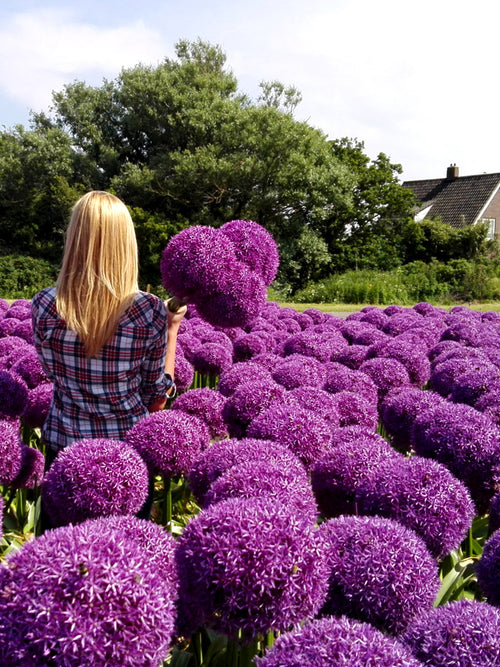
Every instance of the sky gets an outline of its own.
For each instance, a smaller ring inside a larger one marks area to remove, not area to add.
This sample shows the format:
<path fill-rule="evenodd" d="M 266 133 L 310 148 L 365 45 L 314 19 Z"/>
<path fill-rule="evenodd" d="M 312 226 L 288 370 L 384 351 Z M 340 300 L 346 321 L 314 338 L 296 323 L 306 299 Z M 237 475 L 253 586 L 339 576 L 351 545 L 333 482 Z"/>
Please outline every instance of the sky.
<path fill-rule="evenodd" d="M 303 100 L 294 113 L 296 118 L 322 130 L 330 139 L 348 137 L 364 142 L 366 154 L 374 160 L 381 151 L 404 169 L 400 180 L 442 178 L 450 164 L 458 165 L 460 175 L 500 172 L 500 121 L 498 90 L 500 51 L 498 36 L 500 5 L 496 0 L 475 2 L 460 0 L 257 0 L 88 0 L 77 2 L 58 0 L 2 0 L 0 6 L 0 130 L 8 130 L 19 124 L 29 127 L 30 111 L 49 110 L 53 92 L 78 79 L 96 87 L 136 64 L 158 65 L 166 58 L 174 58 L 176 41 L 201 39 L 220 46 L 227 56 L 227 67 L 237 77 L 239 90 L 257 99 L 260 81 L 277 81 L 298 88 Z"/>

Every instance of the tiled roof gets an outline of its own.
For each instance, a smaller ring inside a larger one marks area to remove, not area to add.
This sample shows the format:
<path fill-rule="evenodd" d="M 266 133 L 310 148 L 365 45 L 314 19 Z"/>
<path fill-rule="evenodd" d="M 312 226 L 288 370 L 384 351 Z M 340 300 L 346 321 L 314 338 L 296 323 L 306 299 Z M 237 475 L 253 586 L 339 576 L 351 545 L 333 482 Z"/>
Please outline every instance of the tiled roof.
<path fill-rule="evenodd" d="M 476 221 L 480 213 L 500 182 L 500 173 L 499 173 L 451 178 L 422 180 L 404 182 L 403 186 L 412 190 L 415 194 L 418 204 L 418 211 L 431 206 L 425 217 L 440 217 L 442 221 L 454 227 L 459 227 L 472 224 Z"/>

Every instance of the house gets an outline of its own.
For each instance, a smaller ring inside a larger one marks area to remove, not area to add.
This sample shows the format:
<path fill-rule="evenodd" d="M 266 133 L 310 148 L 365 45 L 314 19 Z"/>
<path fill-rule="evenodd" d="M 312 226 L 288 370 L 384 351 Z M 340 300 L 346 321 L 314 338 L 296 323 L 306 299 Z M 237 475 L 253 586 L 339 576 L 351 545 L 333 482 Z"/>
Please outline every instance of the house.
<path fill-rule="evenodd" d="M 482 222 L 488 223 L 488 238 L 494 238 L 495 234 L 500 234 L 500 173 L 460 176 L 458 167 L 453 164 L 448 167 L 445 178 L 407 181 L 402 184 L 414 192 L 417 203 L 417 208 L 415 212 L 415 220 L 420 221 L 428 217 L 438 217 L 445 223 L 458 228 Z"/>

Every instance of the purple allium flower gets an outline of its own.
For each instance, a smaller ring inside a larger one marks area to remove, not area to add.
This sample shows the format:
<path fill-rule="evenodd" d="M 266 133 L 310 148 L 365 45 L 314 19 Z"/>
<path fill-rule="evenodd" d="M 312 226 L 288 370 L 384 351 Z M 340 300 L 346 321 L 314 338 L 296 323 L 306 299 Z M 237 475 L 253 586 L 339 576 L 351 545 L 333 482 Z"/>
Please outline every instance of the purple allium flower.
<path fill-rule="evenodd" d="M 33 344 L 34 340 L 33 333 L 33 325 L 31 319 L 27 319 L 20 322 L 13 330 L 12 334 L 25 340 L 30 344 Z"/>
<path fill-rule="evenodd" d="M 302 332 L 302 328 L 296 319 L 291 317 L 283 317 L 278 319 L 278 327 L 286 332 L 291 335 L 296 334 Z"/>
<path fill-rule="evenodd" d="M 246 381 L 238 386 L 230 397 L 229 395 L 223 408 L 223 417 L 231 437 L 241 438 L 246 436 L 248 427 L 253 420 L 272 406 L 283 403 L 288 391 L 271 378 L 257 377 L 255 379 Z"/>
<path fill-rule="evenodd" d="M 204 343 L 196 352 L 193 356 L 192 363 L 194 370 L 199 373 L 212 377 L 216 377 L 221 375 L 225 371 L 232 367 L 233 363 L 232 354 L 227 348 L 217 343 Z"/>
<path fill-rule="evenodd" d="M 156 667 L 166 658 L 174 627 L 175 588 L 165 583 L 146 551 L 118 530 L 110 530 L 106 522 L 97 520 L 46 531 L 40 538 L 24 544 L 22 548 L 10 554 L 0 573 L 0 663 L 5 667 L 24 665 L 64 665 L 68 667 L 80 667 L 85 664 L 95 667 Z"/>
<path fill-rule="evenodd" d="M 53 383 L 49 382 L 45 382 L 38 385 L 28 391 L 27 400 L 22 416 L 24 423 L 31 428 L 42 428 L 49 410 L 53 395 Z"/>
<path fill-rule="evenodd" d="M 13 303 L 5 313 L 4 318 L 13 318 L 22 321 L 27 320 L 31 318 L 30 305 L 29 301 L 26 306 L 20 303 L 16 304 Z"/>
<path fill-rule="evenodd" d="M 277 318 L 265 318 L 260 315 L 251 324 L 246 326 L 242 331 L 240 335 L 247 333 L 260 331 L 264 331 L 273 333 L 277 331 L 277 328 L 280 322 Z"/>
<path fill-rule="evenodd" d="M 411 382 L 417 386 L 422 387 L 427 383 L 430 377 L 430 363 L 426 355 L 426 351 L 410 342 L 402 339 L 395 338 L 388 342 L 376 356 L 394 358 L 401 362 L 406 368 L 410 377 Z"/>
<path fill-rule="evenodd" d="M 289 355 L 296 353 L 313 357 L 324 363 L 330 360 L 334 354 L 338 354 L 343 349 L 347 346 L 347 342 L 339 332 L 337 335 L 312 333 L 308 329 L 299 333 L 293 335 L 284 343 L 283 350 L 285 355 Z M 333 334 L 337 332 L 332 331 Z"/>
<path fill-rule="evenodd" d="M 3 317 L 0 321 L 0 337 L 5 337 L 13 335 L 14 331 L 21 322 L 22 321 L 12 317 L 10 318 Z"/>
<path fill-rule="evenodd" d="M 186 334 L 179 335 L 177 339 L 177 351 L 182 353 L 183 356 L 192 364 L 193 359 L 195 354 L 202 346 L 201 339 L 192 333 L 184 333 Z"/>
<path fill-rule="evenodd" d="M 338 615 L 345 614 L 358 620 L 365 621 L 390 634 L 402 633 L 415 616 L 431 608 L 440 586 L 437 565 L 424 543 L 416 533 L 395 521 L 381 517 L 351 516 L 342 516 L 325 521 L 319 529 L 324 539 L 330 568 L 329 594 L 321 613 Z"/>
<path fill-rule="evenodd" d="M 17 354 L 16 359 L 21 356 L 25 351 L 30 349 L 30 345 L 23 339 L 17 336 L 8 336 L 0 339 L 0 358 L 5 357 L 13 353 Z"/>
<path fill-rule="evenodd" d="M 263 657 L 256 659 L 256 666 L 261 667 L 302 667 L 306 664 L 310 667 L 358 667 L 371 665 L 379 667 L 421 667 L 422 663 L 413 657 L 410 651 L 395 639 L 384 634 L 368 623 L 362 623 L 344 616 L 340 618 L 328 617 L 313 620 L 303 626 L 281 635 L 272 647 L 268 649 Z"/>
<path fill-rule="evenodd" d="M 214 481 L 204 497 L 203 507 L 234 497 L 242 498 L 269 497 L 295 510 L 309 525 L 314 525 L 318 514 L 318 510 L 310 482 L 306 473 L 296 476 L 296 466 L 284 467 L 281 461 L 278 465 L 269 461 L 249 461 L 232 466 Z"/>
<path fill-rule="evenodd" d="M 326 371 L 323 364 L 313 357 L 308 357 L 298 354 L 293 354 L 281 360 L 272 373 L 273 379 L 287 389 L 292 389 L 303 386 L 308 387 L 320 387 L 326 379 Z"/>
<path fill-rule="evenodd" d="M 369 403 L 377 404 L 378 400 L 378 387 L 369 375 L 359 370 L 353 370 L 333 361 L 328 367 L 327 372 L 327 376 L 322 388 L 333 394 L 344 391 L 355 393 L 362 397 Z"/>
<path fill-rule="evenodd" d="M 305 314 L 313 320 L 314 324 L 320 324 L 325 321 L 325 314 L 320 310 L 316 308 L 308 308 L 303 311 L 303 314 Z"/>
<path fill-rule="evenodd" d="M 449 468 L 453 474 L 464 482 L 468 488 L 479 512 L 485 512 L 495 491 L 500 487 L 500 429 L 484 414 L 465 404 L 455 404 L 444 401 L 423 411 L 415 418 L 411 436 L 413 446 L 417 454 L 438 460 Z"/>
<path fill-rule="evenodd" d="M 2 298 L 0 298 L 0 314 L 4 314 L 8 309 L 9 308 L 9 304 L 8 301 Z"/>
<path fill-rule="evenodd" d="M 356 488 L 356 502 L 359 513 L 383 516 L 397 521 L 416 532 L 424 540 L 430 553 L 438 560 L 442 560 L 453 549 L 458 548 L 472 524 L 475 514 L 475 508 L 467 488 L 443 465 L 435 461 L 417 456 L 409 458 L 399 456 L 383 462 L 372 475 L 366 476 Z"/>
<path fill-rule="evenodd" d="M 178 391 L 182 391 L 188 389 L 192 385 L 194 378 L 194 369 L 191 363 L 183 356 L 176 356 L 174 377 L 176 385 Z"/>
<path fill-rule="evenodd" d="M 245 326 L 255 320 L 260 313 L 267 296 L 267 290 L 261 277 L 256 273 L 250 271 L 244 264 L 235 263 L 240 265 L 226 266 L 225 272 L 221 277 L 216 290 L 196 303 L 197 309 L 201 316 L 214 325 L 225 327 Z"/>
<path fill-rule="evenodd" d="M 450 392 L 450 397 L 453 402 L 463 403 L 474 406 L 481 397 L 491 389 L 500 389 L 500 369 L 494 366 L 486 365 L 465 372 L 457 378 Z"/>
<path fill-rule="evenodd" d="M 390 436 L 395 446 L 405 451 L 410 448 L 411 431 L 416 416 L 429 407 L 442 403 L 444 399 L 438 394 L 432 391 L 425 391 L 415 387 L 402 386 L 388 392 L 380 405 L 380 419 L 385 429 Z"/>
<path fill-rule="evenodd" d="M 376 430 L 379 421 L 376 402 L 369 401 L 362 395 L 348 391 L 341 391 L 332 395 L 336 401 L 336 406 L 340 419 L 339 425 L 342 427 L 346 426 L 357 425 L 364 426 Z"/>
<path fill-rule="evenodd" d="M 19 428 L 19 424 L 13 421 L 0 420 L 0 485 L 9 485 L 16 477 L 20 472 L 22 460 L 22 443 Z"/>
<path fill-rule="evenodd" d="M 253 361 L 246 362 L 237 362 L 220 376 L 218 384 L 218 391 L 227 397 L 231 396 L 241 384 L 257 380 L 265 380 L 272 381 L 271 372 L 265 366 Z"/>
<path fill-rule="evenodd" d="M 500 611 L 488 603 L 465 599 L 461 599 L 430 610 L 415 619 L 399 639 L 411 650 L 413 654 L 422 664 L 437 667 L 491 667 L 500 661 Z"/>
<path fill-rule="evenodd" d="M 377 329 L 381 329 L 384 324 L 388 321 L 389 317 L 388 315 L 378 308 L 374 308 L 364 312 L 359 321 L 362 322 L 366 322 L 374 325 Z"/>
<path fill-rule="evenodd" d="M 7 371 L 0 370 L 0 419 L 20 417 L 27 403 L 28 389 L 26 383 L 22 378 Z"/>
<path fill-rule="evenodd" d="M 354 370 L 358 370 L 361 365 L 365 360 L 367 355 L 367 347 L 363 345 L 350 345 L 335 355 L 332 360 Z"/>
<path fill-rule="evenodd" d="M 314 321 L 312 317 L 309 315 L 305 313 L 299 313 L 296 318 L 302 330 L 308 329 L 314 325 Z"/>
<path fill-rule="evenodd" d="M 394 304 L 388 306 L 384 309 L 384 313 L 385 313 L 391 317 L 392 315 L 406 312 L 408 309 L 400 305 Z"/>
<path fill-rule="evenodd" d="M 196 388 L 188 391 L 176 398 L 171 407 L 172 410 L 178 410 L 184 413 L 194 415 L 199 418 L 207 425 L 212 439 L 219 439 L 227 436 L 227 428 L 222 417 L 222 411 L 226 398 L 219 392 L 209 388 Z"/>
<path fill-rule="evenodd" d="M 476 572 L 479 585 L 488 602 L 496 607 L 500 607 L 500 578 L 499 574 L 500 570 L 500 531 L 496 530 L 487 540 L 484 545 L 481 557 L 476 566 Z"/>
<path fill-rule="evenodd" d="M 324 601 L 328 579 L 328 572 L 317 530 L 305 523 L 294 510 L 270 498 L 232 498 L 211 506 L 192 519 L 179 539 L 176 553 L 180 580 L 180 611 L 181 625 L 193 630 L 203 624 L 234 637 L 241 631 L 247 640 L 271 630 L 284 630 L 296 623 L 312 618 Z"/>
<path fill-rule="evenodd" d="M 130 515 L 118 515 L 101 518 L 93 521 L 98 522 L 100 526 L 116 533 L 123 538 L 131 539 L 144 553 L 145 558 L 157 569 L 158 574 L 170 589 L 173 598 L 177 599 L 178 576 L 175 560 L 175 548 L 176 542 L 172 534 L 166 531 L 164 527 L 149 520 Z"/>
<path fill-rule="evenodd" d="M 474 405 L 475 409 L 485 414 L 500 427 L 500 387 L 495 386 L 483 394 Z"/>
<path fill-rule="evenodd" d="M 406 331 L 413 326 L 414 326 L 417 321 L 421 321 L 422 316 L 410 309 L 402 313 L 393 314 L 382 327 L 382 331 L 390 336 L 394 337 Z"/>
<path fill-rule="evenodd" d="M 134 424 L 125 437 L 125 441 L 136 449 L 147 464 L 150 471 L 161 474 L 168 477 L 187 474 L 195 457 L 210 444 L 210 435 L 208 426 L 197 416 L 176 410 L 163 410 L 149 415 Z"/>
<path fill-rule="evenodd" d="M 449 396 L 459 377 L 469 371 L 484 367 L 484 361 L 474 360 L 468 357 L 452 357 L 435 365 L 430 375 L 429 387 L 445 397 Z"/>
<path fill-rule="evenodd" d="M 306 467 L 310 468 L 313 462 L 319 459 L 328 451 L 331 440 L 331 427 L 325 420 L 310 410 L 291 404 L 273 405 L 250 422 L 247 432 L 248 437 L 274 441 L 287 447 L 299 457 Z"/>
<path fill-rule="evenodd" d="M 29 389 L 32 389 L 43 382 L 47 382 L 48 379 L 36 352 L 35 348 L 30 346 L 18 359 L 11 367 L 11 372 L 21 377 L 26 383 Z"/>
<path fill-rule="evenodd" d="M 436 364 L 434 363 L 439 363 L 439 359 L 441 355 L 458 349 L 463 350 L 464 348 L 456 341 L 444 340 L 446 341 L 440 341 L 429 350 L 428 355 L 429 360 L 431 363 L 431 368 Z"/>
<path fill-rule="evenodd" d="M 363 313 L 361 312 L 354 312 L 352 313 L 350 313 L 346 318 L 345 317 L 346 321 L 358 321 L 363 317 Z"/>
<path fill-rule="evenodd" d="M 425 316 L 428 316 L 434 313 L 436 309 L 433 305 L 427 302 L 419 302 L 413 306 L 413 309 L 418 313 Z"/>
<path fill-rule="evenodd" d="M 253 362 L 262 366 L 272 373 L 282 361 L 283 359 L 282 357 L 272 352 L 268 352 L 257 355 L 252 358 L 252 363 Z"/>
<path fill-rule="evenodd" d="M 54 526 L 61 526 L 70 523 L 79 523 L 90 518 L 119 514 L 135 514 L 140 510 L 146 500 L 148 489 L 148 473 L 147 466 L 133 447 L 121 441 L 100 438 L 77 441 L 58 453 L 56 458 L 44 479 L 42 487 L 42 502 Z"/>
<path fill-rule="evenodd" d="M 297 478 L 305 476 L 305 469 L 300 459 L 287 448 L 272 441 L 245 438 L 241 440 L 234 439 L 222 440 L 214 443 L 206 449 L 196 458 L 191 467 L 188 478 L 191 491 L 200 505 L 204 505 L 204 498 L 211 484 L 232 466 L 250 462 L 262 461 L 292 471 Z"/>
<path fill-rule="evenodd" d="M 333 434 L 331 450 L 321 459 L 314 463 L 311 473 L 311 482 L 321 514 L 327 518 L 338 516 L 342 514 L 357 514 L 356 500 L 356 488 L 368 477 L 375 475 L 378 468 L 385 460 L 403 456 L 392 449 L 388 442 L 378 434 L 359 427 L 348 427 L 336 429 Z M 351 432 L 345 439 L 341 439 L 345 431 Z M 359 433 L 355 433 L 356 428 Z"/>
<path fill-rule="evenodd" d="M 23 444 L 21 447 L 21 466 L 19 471 L 15 478 L 10 485 L 13 488 L 27 488 L 32 489 L 40 485 L 44 476 L 45 458 L 41 451 Z"/>
<path fill-rule="evenodd" d="M 463 345 L 473 347 L 477 347 L 480 345 L 483 331 L 479 321 L 459 321 L 453 323 L 442 333 L 441 340 L 454 340 L 459 342 Z"/>
<path fill-rule="evenodd" d="M 484 321 L 491 321 L 496 322 L 500 320 L 500 313 L 496 311 L 485 311 L 481 316 L 481 320 Z"/>
<path fill-rule="evenodd" d="M 390 340 L 389 336 L 378 329 L 373 327 L 364 326 L 352 335 L 352 344 L 369 346 L 375 344 L 382 344 Z"/>
<path fill-rule="evenodd" d="M 403 364 L 396 359 L 380 357 L 377 357 L 364 361 L 358 369 L 370 377 L 378 389 L 378 398 L 379 402 L 384 398 L 389 390 L 403 386 L 408 386 L 411 384 L 408 372 Z"/>
<path fill-rule="evenodd" d="M 167 291 L 182 300 L 194 301 L 197 307 L 201 295 L 212 294 L 218 290 L 221 278 L 227 271 L 227 266 L 233 266 L 237 261 L 234 246 L 230 239 L 215 229 L 205 226 L 195 225 L 185 229 L 171 238 L 162 254 L 160 265 L 162 283 Z"/>
<path fill-rule="evenodd" d="M 221 330 L 217 330 L 213 329 L 213 330 L 207 332 L 203 332 L 200 338 L 202 344 L 211 343 L 216 343 L 224 347 L 232 353 L 233 349 L 233 341 L 225 332 Z"/>
<path fill-rule="evenodd" d="M 340 424 L 340 416 L 337 409 L 337 403 L 333 395 L 326 391 L 317 387 L 302 386 L 291 390 L 287 397 L 287 403 L 296 404 L 303 408 L 311 411 L 323 419 L 329 424 L 331 428 L 337 428 Z"/>
<path fill-rule="evenodd" d="M 262 226 L 252 220 L 233 220 L 222 225 L 219 231 L 227 236 L 233 242 L 237 259 L 245 264 L 253 271 L 259 274 L 267 287 L 271 284 L 276 276 L 279 264 L 279 256 L 278 247 L 272 235 Z"/>
<path fill-rule="evenodd" d="M 234 362 L 240 362 L 251 359 L 257 355 L 272 351 L 271 348 L 274 347 L 274 340 L 266 331 L 259 331 L 244 334 L 234 341 L 233 354 Z"/>

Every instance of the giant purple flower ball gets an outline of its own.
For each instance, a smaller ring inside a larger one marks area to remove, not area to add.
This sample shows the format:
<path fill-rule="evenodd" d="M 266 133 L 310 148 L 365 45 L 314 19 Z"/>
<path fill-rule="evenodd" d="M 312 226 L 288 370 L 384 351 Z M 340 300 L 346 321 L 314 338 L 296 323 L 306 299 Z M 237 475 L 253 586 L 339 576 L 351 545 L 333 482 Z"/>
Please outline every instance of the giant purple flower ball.
<path fill-rule="evenodd" d="M 331 450 L 322 458 L 314 463 L 311 472 L 311 482 L 321 514 L 328 519 L 343 514 L 357 514 L 356 495 L 358 487 L 365 479 L 376 475 L 378 469 L 386 460 L 401 456 L 378 434 L 359 427 L 347 427 L 334 430 Z M 349 431 L 348 438 L 342 438 L 344 431 Z"/>
<path fill-rule="evenodd" d="M 487 540 L 484 545 L 481 557 L 476 566 L 476 572 L 479 585 L 482 592 L 488 602 L 496 607 L 500 607 L 500 531 L 496 530 Z"/>
<path fill-rule="evenodd" d="M 272 381 L 271 371 L 262 364 L 253 361 L 241 362 L 237 362 L 231 367 L 221 374 L 217 387 L 219 392 L 228 397 L 232 395 L 240 385 L 248 381 L 253 381 L 258 379 L 262 379 Z"/>
<path fill-rule="evenodd" d="M 191 363 L 184 357 L 177 355 L 175 362 L 175 366 L 174 377 L 177 390 L 182 391 L 189 389 L 193 383 L 194 377 L 194 369 Z"/>
<path fill-rule="evenodd" d="M 196 372 L 211 377 L 217 377 L 230 368 L 233 363 L 232 352 L 222 345 L 218 343 L 212 343 L 208 342 L 203 344 L 194 354 L 192 360 L 193 367 Z"/>
<path fill-rule="evenodd" d="M 204 497 L 203 507 L 234 497 L 243 498 L 266 497 L 271 498 L 295 510 L 309 525 L 314 525 L 318 514 L 318 509 L 309 479 L 306 474 L 297 475 L 296 465 L 286 466 L 265 461 L 254 460 L 233 465 L 214 481 Z"/>
<path fill-rule="evenodd" d="M 10 371 L 19 376 L 25 381 L 29 389 L 32 389 L 42 383 L 49 381 L 42 366 L 34 347 L 29 347 L 24 354 L 18 358 L 16 362 L 12 364 Z"/>
<path fill-rule="evenodd" d="M 26 405 L 28 394 L 28 387 L 25 381 L 20 377 L 7 371 L 0 370 L 0 419 L 13 418 L 19 417 L 22 413 Z"/>
<path fill-rule="evenodd" d="M 310 410 L 289 404 L 272 406 L 252 420 L 247 430 L 247 437 L 274 441 L 281 445 L 288 447 L 304 464 L 309 469 L 315 461 L 321 458 L 328 452 L 331 441 L 331 427 L 326 421 Z"/>
<path fill-rule="evenodd" d="M 415 419 L 412 431 L 412 443 L 416 453 L 429 458 L 433 458 L 447 466 L 453 474 L 465 483 L 471 494 L 479 513 L 485 512 L 493 495 L 500 486 L 500 430 L 488 416 L 465 404 L 455 404 L 444 401 L 440 404 L 422 411 Z"/>
<path fill-rule="evenodd" d="M 323 419 L 329 424 L 331 428 L 336 428 L 340 426 L 340 415 L 337 409 L 337 402 L 332 394 L 320 388 L 306 385 L 291 389 L 287 397 L 287 403 L 294 404 L 311 411 Z"/>
<path fill-rule="evenodd" d="M 21 466 L 19 471 L 15 478 L 11 483 L 11 488 L 26 488 L 33 489 L 40 485 L 44 476 L 45 462 L 45 458 L 43 454 L 40 450 L 24 445 L 21 446 Z"/>
<path fill-rule="evenodd" d="M 400 639 L 423 664 L 432 667 L 492 667 L 500 662 L 500 611 L 488 603 L 465 599 L 461 599 L 430 610 L 419 616 L 410 624 Z"/>
<path fill-rule="evenodd" d="M 174 628 L 175 588 L 165 583 L 152 559 L 131 539 L 118 530 L 110 530 L 107 524 L 97 520 L 50 530 L 10 555 L 0 570 L 0 663 L 5 667 L 32 666 L 79 667 L 90 664 L 94 667 L 156 667 L 166 658 Z"/>
<path fill-rule="evenodd" d="M 233 242 L 237 259 L 245 264 L 253 271 L 259 274 L 267 287 L 271 284 L 276 276 L 279 264 L 279 256 L 278 247 L 271 234 L 262 226 L 252 220 L 233 220 L 222 225 L 219 231 L 224 234 Z"/>
<path fill-rule="evenodd" d="M 348 391 L 340 391 L 332 395 L 335 401 L 336 406 L 336 410 L 339 416 L 339 423 L 340 427 L 357 425 L 362 426 L 376 430 L 378 423 L 378 417 L 377 404 L 367 400 L 367 399 L 359 394 Z"/>
<path fill-rule="evenodd" d="M 380 357 L 376 357 L 365 361 L 360 365 L 359 370 L 369 376 L 377 387 L 378 391 L 378 398 L 379 402 L 383 400 L 387 393 L 392 389 L 403 386 L 409 386 L 411 383 L 409 374 L 404 365 L 396 359 Z"/>
<path fill-rule="evenodd" d="M 262 462 L 291 471 L 296 478 L 302 478 L 307 475 L 305 469 L 299 458 L 287 448 L 272 441 L 245 438 L 240 440 L 234 439 L 227 439 L 216 442 L 202 452 L 194 461 L 188 476 L 189 485 L 194 496 L 201 506 L 205 504 L 205 497 L 210 486 L 224 473 L 233 466 L 251 462 Z"/>
<path fill-rule="evenodd" d="M 128 432 L 125 437 L 125 442 L 135 448 L 147 464 L 150 471 L 168 477 L 187 474 L 193 461 L 200 452 L 210 444 L 210 434 L 207 425 L 199 418 L 194 415 L 179 411 L 163 410 L 149 415 L 137 422 Z"/>
<path fill-rule="evenodd" d="M 400 456 L 384 460 L 372 474 L 365 476 L 356 488 L 356 506 L 359 513 L 383 516 L 393 519 L 413 530 L 424 540 L 430 552 L 437 560 L 441 560 L 454 549 L 458 548 L 472 524 L 475 514 L 475 508 L 467 488 L 443 465 L 435 461 L 417 456 L 409 458 Z"/>
<path fill-rule="evenodd" d="M 321 548 L 317 530 L 305 524 L 294 510 L 270 498 L 231 498 L 204 509 L 189 522 L 179 540 L 176 554 L 180 581 L 180 628 L 194 630 L 202 624 L 234 637 L 241 631 L 247 641 L 273 630 L 283 631 L 298 623 L 313 617 L 324 602 L 328 581 L 328 573 L 325 556 Z"/>
<path fill-rule="evenodd" d="M 390 634 L 400 634 L 417 615 L 431 608 L 440 586 L 437 564 L 418 535 L 396 521 L 380 517 L 354 516 L 342 516 L 325 521 L 320 527 L 328 555 L 330 572 L 328 597 L 322 610 L 322 614 L 346 615 L 369 623 Z"/>
<path fill-rule="evenodd" d="M 26 404 L 22 414 L 22 419 L 26 425 L 32 428 L 41 428 L 46 420 L 53 397 L 53 383 L 49 382 L 45 382 L 38 385 L 28 391 Z"/>
<path fill-rule="evenodd" d="M 247 430 L 251 422 L 270 407 L 284 402 L 287 392 L 285 388 L 275 382 L 272 378 L 268 379 L 256 377 L 253 381 L 247 381 L 239 385 L 232 395 L 228 397 L 223 408 L 223 417 L 231 437 L 241 438 L 247 436 Z"/>
<path fill-rule="evenodd" d="M 145 463 L 133 447 L 121 441 L 97 438 L 77 441 L 60 452 L 45 476 L 42 487 L 42 502 L 53 525 L 60 526 L 70 523 L 79 523 L 87 519 L 113 515 L 135 514 L 140 510 L 146 500 L 148 489 L 148 471 Z"/>
<path fill-rule="evenodd" d="M 167 291 L 182 300 L 194 301 L 196 306 L 204 295 L 211 294 L 219 289 L 221 278 L 226 272 L 228 266 L 233 266 L 237 261 L 234 246 L 230 239 L 221 234 L 215 229 L 206 226 L 194 225 L 183 230 L 171 238 L 162 254 L 160 265 L 162 283 Z"/>
<path fill-rule="evenodd" d="M 198 388 L 192 389 L 177 397 L 170 408 L 175 411 L 178 410 L 184 413 L 193 415 L 201 419 L 207 426 L 210 432 L 211 439 L 219 439 L 227 436 L 227 428 L 222 417 L 222 412 L 226 398 L 219 392 L 210 388 Z"/>
<path fill-rule="evenodd" d="M 277 365 L 272 374 L 274 380 L 289 390 L 300 387 L 313 387 L 320 388 L 324 382 L 326 377 L 326 370 L 323 364 L 313 357 L 296 354 L 292 354 L 286 357 Z"/>
<path fill-rule="evenodd" d="M 278 638 L 272 647 L 267 650 L 263 657 L 255 659 L 257 667 L 302 667 L 306 665 L 313 667 L 422 667 L 422 663 L 412 656 L 410 651 L 395 639 L 386 635 L 368 623 L 359 622 L 344 616 L 340 618 L 328 617 L 313 620 L 303 626 L 283 634 Z"/>
<path fill-rule="evenodd" d="M 0 485 L 9 485 L 16 477 L 20 472 L 22 461 L 22 444 L 19 427 L 19 423 L 15 421 L 0 420 Z"/>
<path fill-rule="evenodd" d="M 378 390 L 377 386 L 370 376 L 360 370 L 353 370 L 338 363 L 333 362 L 327 366 L 327 376 L 322 388 L 333 394 L 344 391 L 348 391 L 359 395 L 364 398 L 368 402 L 377 405 L 378 399 Z"/>

